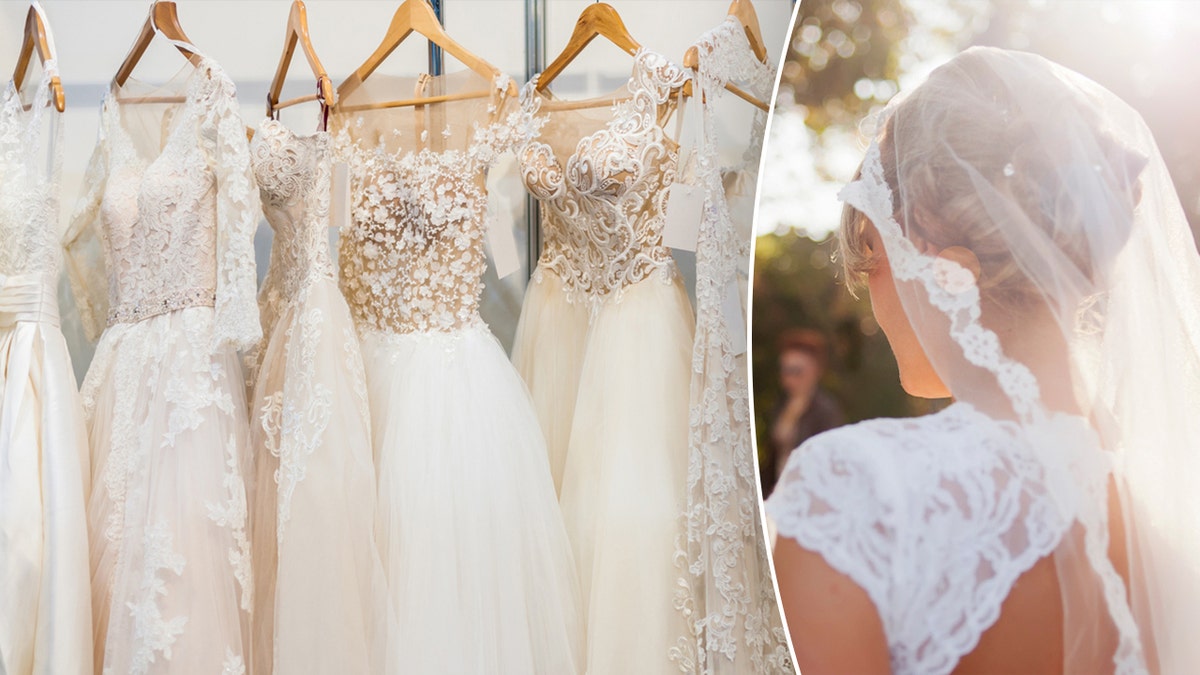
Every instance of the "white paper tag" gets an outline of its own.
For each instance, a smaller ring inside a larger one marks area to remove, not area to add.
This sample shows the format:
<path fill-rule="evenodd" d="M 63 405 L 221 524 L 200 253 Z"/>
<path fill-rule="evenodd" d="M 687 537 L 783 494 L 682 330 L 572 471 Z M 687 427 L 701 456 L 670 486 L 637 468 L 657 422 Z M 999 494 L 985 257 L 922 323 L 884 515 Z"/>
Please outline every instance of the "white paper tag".
<path fill-rule="evenodd" d="M 697 247 L 698 236 L 702 218 L 705 199 L 704 191 L 701 187 L 676 182 L 669 188 L 663 232 L 663 243 L 667 246 L 678 250 L 695 251 Z"/>
<path fill-rule="evenodd" d="M 520 262 L 515 238 L 511 227 L 507 226 L 509 221 L 500 217 L 498 211 L 501 207 L 493 199 L 489 201 L 487 217 L 487 234 L 493 262 L 497 276 L 502 279 L 520 269 Z"/>
<path fill-rule="evenodd" d="M 742 302 L 742 294 L 741 287 L 736 277 L 726 284 L 725 290 L 722 301 L 722 313 L 729 332 L 731 347 L 735 356 L 747 352 L 747 329 Z"/>
<path fill-rule="evenodd" d="M 338 162 L 333 164 L 331 172 L 331 195 L 329 211 L 330 219 L 330 228 L 339 231 L 344 228 L 349 228 L 351 212 L 350 205 L 350 182 L 347 162 Z"/>

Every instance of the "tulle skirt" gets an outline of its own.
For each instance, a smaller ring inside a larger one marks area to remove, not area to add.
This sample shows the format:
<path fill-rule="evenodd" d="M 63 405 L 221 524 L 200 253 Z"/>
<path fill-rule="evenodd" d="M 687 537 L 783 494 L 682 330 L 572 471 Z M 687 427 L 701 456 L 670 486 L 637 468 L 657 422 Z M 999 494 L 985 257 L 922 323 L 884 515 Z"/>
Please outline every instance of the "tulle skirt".
<path fill-rule="evenodd" d="M 268 675 L 335 673 L 369 674 L 382 672 L 382 652 L 385 645 L 386 584 L 375 541 L 375 481 L 366 388 L 359 346 L 344 299 L 333 280 L 319 280 L 306 288 L 298 301 L 283 308 L 267 338 L 255 382 L 250 421 L 255 460 L 252 507 L 255 602 L 253 672 Z"/>
<path fill-rule="evenodd" d="M 587 672 L 591 675 L 674 672 L 669 653 L 680 636 L 689 634 L 683 615 L 674 605 L 680 571 L 674 561 L 677 540 L 687 534 L 683 519 L 686 494 L 690 369 L 694 320 L 688 297 L 680 281 L 667 284 L 653 277 L 628 288 L 618 302 L 607 302 L 596 315 L 587 340 L 560 499 L 573 545 L 585 601 L 587 633 Z"/>
<path fill-rule="evenodd" d="M 546 440 L 552 474 L 556 490 L 560 490 L 573 417 L 589 321 L 587 305 L 570 302 L 561 279 L 552 271 L 539 269 L 527 288 L 513 345 L 512 362 L 528 386 Z"/>
<path fill-rule="evenodd" d="M 94 469 L 89 509 L 96 672 L 164 674 L 245 674 L 252 588 L 245 485 L 250 457 L 244 382 L 239 360 L 233 348 L 212 352 L 213 309 L 198 306 L 106 329 L 82 388 Z"/>
<path fill-rule="evenodd" d="M 545 444 L 526 389 L 495 338 L 483 326 L 452 333 L 388 335 L 365 332 L 362 343 L 371 408 L 378 480 L 379 544 L 389 583 L 388 598 L 398 621 L 389 645 L 403 661 L 395 673 L 527 674 L 566 675 L 582 671 L 582 632 L 574 568 L 546 457 Z"/>
<path fill-rule="evenodd" d="M 86 513 L 88 461 L 82 410 L 66 345 L 59 329 L 51 324 L 20 320 L 0 329 L 0 673 L 15 675 L 80 675 L 93 672 Z"/>

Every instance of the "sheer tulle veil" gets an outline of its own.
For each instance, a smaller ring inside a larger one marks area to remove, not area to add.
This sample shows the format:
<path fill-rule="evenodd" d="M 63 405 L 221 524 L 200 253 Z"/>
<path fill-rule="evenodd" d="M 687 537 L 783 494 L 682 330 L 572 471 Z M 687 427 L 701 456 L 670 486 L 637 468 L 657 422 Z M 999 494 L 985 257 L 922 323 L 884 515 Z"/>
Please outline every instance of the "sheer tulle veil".
<path fill-rule="evenodd" d="M 880 235 L 904 310 L 936 372 L 956 400 L 971 405 L 1031 443 L 1059 510 L 1075 524 L 1053 550 L 1062 595 L 1065 671 L 1069 673 L 1194 673 L 1200 662 L 1200 531 L 1200 257 L 1177 195 L 1151 132 L 1137 112 L 1098 84 L 1036 55 L 977 47 L 960 54 L 882 112 L 858 177 L 842 191 L 850 220 L 860 213 Z M 1111 537 L 1124 536 L 1127 555 L 1109 556 Z M 852 235 L 842 245 L 852 271 L 857 246 Z"/>

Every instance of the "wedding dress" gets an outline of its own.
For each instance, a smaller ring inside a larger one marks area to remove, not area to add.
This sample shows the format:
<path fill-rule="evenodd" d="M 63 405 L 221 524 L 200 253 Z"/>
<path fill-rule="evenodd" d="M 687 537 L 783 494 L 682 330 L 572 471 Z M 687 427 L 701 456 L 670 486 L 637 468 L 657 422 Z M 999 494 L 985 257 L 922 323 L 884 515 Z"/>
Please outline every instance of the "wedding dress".
<path fill-rule="evenodd" d="M 61 251 L 57 247 L 62 131 L 60 115 L 49 106 L 51 78 L 57 74 L 55 61 L 48 59 L 28 110 L 11 80 L 0 99 L 0 599 L 0 674 L 21 675 L 47 673 L 80 675 L 91 672 L 91 627 L 86 510 L 89 464 L 82 409 L 67 348 L 60 329 L 56 292 Z M 50 129 L 47 149 L 45 136 L 47 122 Z"/>
<path fill-rule="evenodd" d="M 1200 604 L 1200 499 L 1194 483 L 1200 464 L 1195 440 L 1200 432 L 1200 316 L 1194 301 L 1200 285 L 1200 261 L 1186 219 L 1152 135 L 1136 111 L 1090 80 L 1032 54 L 973 47 L 934 72 L 927 82 L 885 109 L 858 176 L 841 194 L 878 232 L 903 310 L 930 362 L 957 402 L 937 414 L 914 419 L 869 421 L 818 435 L 793 453 L 767 508 L 779 531 L 857 583 L 873 601 L 885 632 L 893 673 L 950 674 L 1001 616 L 1022 575 L 1041 559 L 1050 560 L 1060 592 L 1047 599 L 1061 618 L 1063 673 L 1188 673 L 1200 666 L 1200 647 L 1194 638 Z M 959 213 L 957 236 L 991 243 L 973 248 L 979 266 L 973 270 L 926 243 L 943 207 Z M 958 201 L 928 202 L 933 183 Z M 971 124 L 1000 134 L 989 149 Z M 1129 563 L 1123 573 L 1110 555 Z"/>
<path fill-rule="evenodd" d="M 674 606 L 678 572 L 674 563 L 676 540 L 684 536 L 683 515 L 687 465 L 689 368 L 693 333 L 692 308 L 670 252 L 661 242 L 667 188 L 674 179 L 677 148 L 660 124 L 674 110 L 674 94 L 687 78 L 687 72 L 657 53 L 643 50 L 636 55 L 630 79 L 611 107 L 557 110 L 536 89 L 536 76 L 522 91 L 527 137 L 517 154 L 526 187 L 542 205 L 544 246 L 525 300 L 514 349 L 514 361 L 526 377 L 552 444 L 551 459 L 563 465 L 560 501 L 574 548 L 586 609 L 588 673 L 664 672 L 672 668 L 669 652 L 688 626 Z"/>
<path fill-rule="evenodd" d="M 85 192 L 66 236 L 72 284 L 89 338 L 103 331 L 82 389 L 94 467 L 89 511 L 96 670 L 105 674 L 190 673 L 245 674 L 253 593 L 245 484 L 251 461 L 244 378 L 237 351 L 255 345 L 261 334 L 255 296 L 253 237 L 260 214 L 245 132 L 232 82 L 216 62 L 201 56 L 160 88 L 131 79 L 123 86 L 114 85 L 102 104 L 99 138 L 85 178 Z"/>
<path fill-rule="evenodd" d="M 500 154 L 509 150 L 518 132 L 516 113 L 507 112 L 507 77 L 490 82 L 469 71 L 442 76 L 400 80 L 376 74 L 342 100 L 330 121 L 337 158 L 347 164 L 351 221 L 341 228 L 340 281 L 361 338 L 378 478 L 378 540 L 389 587 L 387 596 L 398 623 L 389 643 L 403 662 L 397 672 L 512 673 L 560 674 L 582 672 L 582 645 L 577 580 L 546 457 L 545 444 L 525 386 L 478 312 L 486 261 L 484 246 L 487 207 L 486 172 Z M 370 104 L 415 92 L 447 97 L 484 90 L 485 96 L 415 107 L 372 108 Z"/>
<path fill-rule="evenodd" d="M 328 243 L 331 158 L 327 132 L 301 136 L 269 118 L 260 124 L 249 150 L 266 218 L 274 231 L 270 263 L 258 297 L 265 340 L 252 359 L 251 434 L 255 463 L 252 512 L 255 602 L 254 671 L 262 673 L 379 673 L 385 636 L 375 632 L 383 629 L 385 581 L 375 542 L 375 479 L 365 378 L 358 341 L 346 302 L 338 289 Z"/>
<path fill-rule="evenodd" d="M 679 553 L 684 570 L 677 597 L 693 632 L 682 638 L 676 658 L 683 672 L 724 673 L 780 673 L 793 671 L 767 556 L 759 502 L 758 463 L 752 438 L 745 344 L 744 282 L 749 272 L 752 208 L 767 113 L 755 112 L 750 140 L 739 166 L 722 168 L 718 145 L 716 107 L 731 82 L 762 100 L 769 100 L 775 77 L 775 67 L 756 58 L 740 20 L 731 16 L 696 41 L 698 59 L 692 101 L 701 122 L 694 153 L 680 172 L 682 181 L 702 189 L 705 201 L 696 248 L 697 325 L 691 363 L 691 400 L 686 540 Z"/>

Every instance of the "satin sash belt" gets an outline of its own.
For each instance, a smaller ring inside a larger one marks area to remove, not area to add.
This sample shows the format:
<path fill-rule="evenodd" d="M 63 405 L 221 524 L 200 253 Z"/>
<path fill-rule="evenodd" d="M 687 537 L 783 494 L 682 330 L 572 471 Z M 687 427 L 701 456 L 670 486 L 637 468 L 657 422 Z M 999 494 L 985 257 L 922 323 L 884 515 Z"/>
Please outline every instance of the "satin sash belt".
<path fill-rule="evenodd" d="M 52 284 L 41 274 L 24 274 L 6 277 L 0 275 L 0 328 L 9 328 L 19 322 L 36 322 L 58 327 L 60 322 L 56 294 Z"/>

